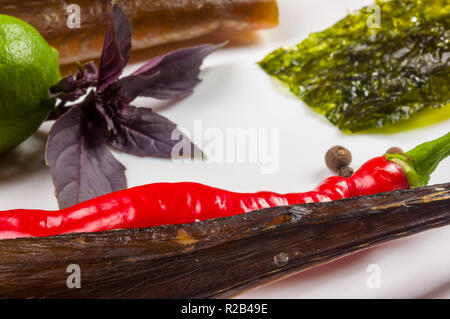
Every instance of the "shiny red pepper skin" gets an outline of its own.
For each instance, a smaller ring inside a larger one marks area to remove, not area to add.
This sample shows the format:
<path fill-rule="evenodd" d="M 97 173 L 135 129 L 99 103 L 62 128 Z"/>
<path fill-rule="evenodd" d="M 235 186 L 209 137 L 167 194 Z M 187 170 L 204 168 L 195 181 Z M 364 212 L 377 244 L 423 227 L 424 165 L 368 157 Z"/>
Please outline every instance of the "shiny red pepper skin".
<path fill-rule="evenodd" d="M 364 164 L 352 177 L 348 178 L 334 176 L 327 179 L 318 186 L 316 190 L 304 193 L 279 194 L 271 192 L 247 193 L 235 193 L 195 183 L 157 183 L 133 188 L 113 193 L 81 203 L 73 207 L 59 211 L 17 210 L 0 212 L 0 239 L 4 239 L 33 236 L 37 237 L 78 232 L 93 232 L 124 228 L 144 228 L 167 224 L 181 224 L 221 217 L 226 217 L 275 206 L 331 201 L 356 196 L 367 195 L 409 188 L 409 183 L 401 167 L 383 157 L 377 157 Z"/>

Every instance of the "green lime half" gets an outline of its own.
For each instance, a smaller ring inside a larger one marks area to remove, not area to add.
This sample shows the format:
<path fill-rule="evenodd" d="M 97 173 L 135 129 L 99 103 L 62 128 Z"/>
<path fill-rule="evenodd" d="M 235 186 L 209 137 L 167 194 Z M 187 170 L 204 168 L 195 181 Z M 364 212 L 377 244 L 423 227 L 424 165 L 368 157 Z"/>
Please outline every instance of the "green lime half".
<path fill-rule="evenodd" d="M 35 132 L 47 117 L 54 106 L 55 100 L 48 97 L 48 89 L 58 82 L 60 78 L 57 50 L 50 46 L 34 27 L 19 19 L 13 17 L 0 14 L 0 154 L 4 153 L 18 145 Z"/>

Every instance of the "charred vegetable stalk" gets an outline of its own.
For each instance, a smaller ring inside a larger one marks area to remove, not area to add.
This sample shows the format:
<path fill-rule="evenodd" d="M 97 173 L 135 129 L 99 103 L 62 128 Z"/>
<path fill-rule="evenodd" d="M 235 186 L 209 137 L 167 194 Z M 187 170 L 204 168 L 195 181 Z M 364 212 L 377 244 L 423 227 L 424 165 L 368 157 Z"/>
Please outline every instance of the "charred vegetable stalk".
<path fill-rule="evenodd" d="M 353 132 L 379 127 L 407 119 L 417 112 L 429 107 L 438 108 L 450 103 L 450 3 L 446 0 L 401 0 L 383 1 L 377 0 L 376 4 L 380 9 L 380 26 L 368 24 L 374 14 L 373 7 L 363 8 L 358 12 L 351 14 L 325 31 L 312 34 L 305 40 L 293 48 L 281 48 L 268 55 L 260 64 L 267 73 L 280 80 L 289 87 L 292 92 L 317 111 L 326 116 L 329 121 L 344 131 Z"/>
<path fill-rule="evenodd" d="M 233 296 L 248 289 L 286 277 L 300 271 L 329 262 L 359 250 L 366 249 L 384 242 L 434 228 L 450 224 L 450 183 L 330 202 L 271 208 L 246 214 L 184 225 L 175 225 L 141 229 L 128 229 L 96 233 L 73 234 L 42 238 L 24 238 L 0 241 L 0 298 L 208 298 Z M 67 270 L 68 264 L 78 264 L 81 268 L 81 289 L 67 289 Z M 448 243 L 442 241 L 441 248 L 446 251 Z"/>
<path fill-rule="evenodd" d="M 350 197 L 369 195 L 391 191 L 411 188 L 426 185 L 430 176 L 440 161 L 450 155 L 450 132 L 441 138 L 421 145 L 406 154 L 390 154 L 370 160 L 349 178 L 334 176 L 323 181 L 316 190 L 306 193 L 278 194 L 271 192 L 264 192 L 244 194 L 231 192 L 195 183 L 155 183 L 109 194 L 60 211 L 31 211 L 17 210 L 0 212 L 0 239 L 36 236 L 49 236 L 66 233 L 93 232 L 124 228 L 143 228 L 169 224 L 184 224 L 204 220 L 241 214 L 269 207 L 317 202 L 328 202 Z"/>
<path fill-rule="evenodd" d="M 231 32 L 272 28 L 278 25 L 278 9 L 276 0 L 169 0 L 117 0 L 118 3 L 129 17 L 135 30 L 132 41 L 133 49 L 141 49 L 175 41 L 181 41 L 201 36 L 218 30 Z M 32 25 L 60 52 L 60 64 L 67 64 L 100 57 L 108 13 L 111 0 L 80 0 L 74 1 L 80 8 L 80 28 L 68 28 L 66 24 L 68 19 L 73 25 L 76 12 L 72 7 L 67 8 L 70 3 L 64 0 L 27 0 L 15 1 L 1 0 L 0 5 L 0 13 L 14 16 L 26 21 Z"/>

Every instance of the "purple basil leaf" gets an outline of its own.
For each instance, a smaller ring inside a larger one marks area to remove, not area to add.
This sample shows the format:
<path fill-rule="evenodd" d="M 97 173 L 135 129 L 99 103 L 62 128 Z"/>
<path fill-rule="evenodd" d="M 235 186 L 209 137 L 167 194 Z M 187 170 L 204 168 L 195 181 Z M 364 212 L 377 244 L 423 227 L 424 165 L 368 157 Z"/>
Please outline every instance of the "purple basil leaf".
<path fill-rule="evenodd" d="M 226 43 L 216 45 L 205 45 L 178 50 L 153 59 L 137 70 L 133 75 L 147 76 L 159 72 L 158 78 L 145 90 L 140 93 L 139 96 L 150 97 L 161 99 L 174 99 L 182 97 L 192 93 L 194 89 L 201 81 L 199 78 L 200 67 L 206 57 L 213 52 L 223 47 Z"/>
<path fill-rule="evenodd" d="M 78 66 L 78 70 L 75 76 L 70 74 L 66 77 L 61 79 L 57 84 L 50 88 L 49 93 L 50 97 L 56 97 L 63 101 L 63 102 L 74 101 L 86 94 L 88 88 L 94 86 L 97 80 L 98 74 L 97 70 L 93 62 L 90 62 L 84 65 L 80 64 Z"/>
<path fill-rule="evenodd" d="M 114 89 L 114 85 L 118 87 L 118 95 L 124 98 L 127 102 L 131 102 L 137 97 L 141 95 L 142 93 L 153 85 L 155 81 L 157 81 L 159 77 L 159 72 L 154 73 L 147 75 L 131 75 L 120 79 L 114 84 L 109 87 Z"/>
<path fill-rule="evenodd" d="M 97 81 L 98 77 L 98 71 L 94 63 L 93 62 L 89 62 L 83 65 L 81 64 L 78 64 L 79 71 L 83 72 L 79 75 L 82 75 L 83 80 L 85 83 L 89 83 L 91 85 Z"/>
<path fill-rule="evenodd" d="M 103 103 L 99 102 L 95 102 L 95 107 L 98 113 L 101 115 L 105 122 L 107 127 L 107 130 L 111 132 L 116 132 L 116 130 L 113 119 L 113 115 L 112 117 L 110 110 L 108 113 L 108 106 Z"/>
<path fill-rule="evenodd" d="M 131 25 L 127 17 L 118 5 L 114 2 L 105 37 L 102 54 L 100 59 L 99 78 L 97 87 L 101 91 L 119 78 L 130 57 L 131 47 L 131 40 L 132 36 Z"/>
<path fill-rule="evenodd" d="M 60 95 L 66 95 L 74 93 L 77 89 L 77 85 L 76 78 L 71 74 L 70 73 L 67 77 L 63 78 L 55 85 L 50 88 L 49 93 L 51 97 L 57 97 Z"/>
<path fill-rule="evenodd" d="M 127 187 L 124 166 L 114 158 L 106 145 L 104 130 L 93 125 L 87 118 L 82 108 L 73 106 L 69 111 L 56 121 L 50 132 L 46 152 L 46 159 L 51 171 L 60 209 L 69 207 L 81 202 L 115 191 L 121 190 Z"/>
<path fill-rule="evenodd" d="M 118 114 L 115 120 L 117 128 L 117 133 L 112 135 L 110 139 L 111 145 L 120 151 L 139 156 L 147 156 L 167 158 L 171 157 L 172 149 L 180 140 L 172 140 L 172 134 L 175 133 L 177 137 L 182 136 L 187 139 L 177 128 L 177 125 L 166 118 L 152 111 L 151 109 L 129 106 L 128 108 Z M 191 150 L 196 147 L 191 143 Z"/>

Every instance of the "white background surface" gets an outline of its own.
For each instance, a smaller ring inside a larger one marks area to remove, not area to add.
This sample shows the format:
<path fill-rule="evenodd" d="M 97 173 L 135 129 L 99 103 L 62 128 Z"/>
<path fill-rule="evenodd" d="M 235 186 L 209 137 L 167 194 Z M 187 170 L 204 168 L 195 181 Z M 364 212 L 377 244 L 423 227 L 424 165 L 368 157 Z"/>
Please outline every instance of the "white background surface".
<path fill-rule="evenodd" d="M 323 156 L 330 147 L 337 144 L 346 145 L 353 153 L 353 167 L 357 168 L 368 159 L 382 154 L 391 146 L 399 146 L 407 150 L 424 141 L 440 137 L 450 130 L 449 119 L 431 126 L 395 134 L 371 134 L 345 135 L 293 96 L 263 72 L 255 63 L 278 46 L 298 43 L 310 33 L 330 26 L 349 12 L 370 3 L 370 0 L 300 0 L 280 0 L 281 25 L 277 29 L 261 32 L 259 38 L 234 39 L 227 48 L 209 57 L 204 65 L 202 76 L 204 80 L 192 96 L 174 103 L 158 102 L 146 99 L 137 100 L 136 106 L 149 106 L 185 128 L 191 130 L 195 120 L 201 120 L 204 128 L 266 128 L 279 128 L 280 135 L 279 156 L 279 171 L 275 174 L 266 175 L 260 174 L 260 164 L 174 164 L 167 160 L 134 157 L 124 154 L 114 153 L 127 167 L 129 187 L 155 182 L 195 181 L 236 191 L 248 191 L 271 190 L 279 192 L 298 192 L 312 189 L 323 179 L 330 175 L 323 162 Z M 278 282 L 241 295 L 246 298 L 382 298 L 438 297 L 450 299 L 450 229 L 446 227 L 390 242 L 369 250 L 352 255 L 332 263 L 299 274 Z M 0 158 L 0 210 L 22 208 L 57 209 L 50 174 L 44 163 L 43 149 L 49 124 L 45 124 L 38 133 L 6 157 Z M 381 266 L 381 289 L 369 289 L 366 284 L 367 275 L 366 269 L 371 263 Z M 441 183 L 450 181 L 450 161 L 446 159 L 432 177 L 431 183 Z M 130 65 L 128 72 L 139 65 Z M 138 56 L 148 58 L 143 52 Z"/>

